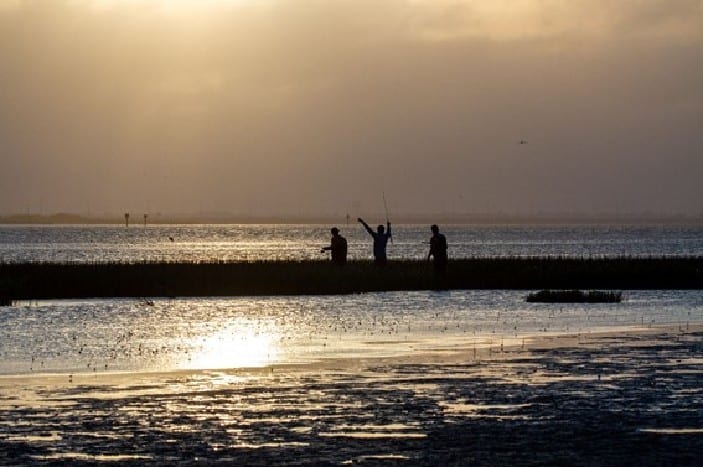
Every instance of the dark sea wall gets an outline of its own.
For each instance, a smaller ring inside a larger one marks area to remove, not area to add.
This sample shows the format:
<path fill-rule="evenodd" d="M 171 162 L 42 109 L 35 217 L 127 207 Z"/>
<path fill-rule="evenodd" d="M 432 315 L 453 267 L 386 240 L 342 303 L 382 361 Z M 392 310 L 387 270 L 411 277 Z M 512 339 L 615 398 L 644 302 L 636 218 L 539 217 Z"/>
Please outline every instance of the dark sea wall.
<path fill-rule="evenodd" d="M 437 273 L 429 262 L 411 260 L 391 261 L 381 270 L 368 261 L 353 261 L 342 267 L 321 261 L 283 262 L 186 263 L 14 264 L 0 264 L 0 297 L 13 300 L 32 299 L 96 297 L 203 296 L 339 294 L 392 290 L 469 289 L 703 289 L 703 258 L 615 258 L 611 259 L 517 258 L 451 260 L 445 273 Z"/>

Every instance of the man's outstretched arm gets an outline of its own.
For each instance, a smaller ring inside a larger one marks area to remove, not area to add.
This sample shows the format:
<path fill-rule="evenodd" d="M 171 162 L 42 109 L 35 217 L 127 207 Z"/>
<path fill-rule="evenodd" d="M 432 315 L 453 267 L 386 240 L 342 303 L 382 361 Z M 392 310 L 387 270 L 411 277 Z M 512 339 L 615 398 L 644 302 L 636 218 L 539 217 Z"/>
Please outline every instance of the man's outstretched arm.
<path fill-rule="evenodd" d="M 357 220 L 363 225 L 369 234 L 373 235 L 373 231 L 369 226 L 362 218 L 358 218 Z"/>

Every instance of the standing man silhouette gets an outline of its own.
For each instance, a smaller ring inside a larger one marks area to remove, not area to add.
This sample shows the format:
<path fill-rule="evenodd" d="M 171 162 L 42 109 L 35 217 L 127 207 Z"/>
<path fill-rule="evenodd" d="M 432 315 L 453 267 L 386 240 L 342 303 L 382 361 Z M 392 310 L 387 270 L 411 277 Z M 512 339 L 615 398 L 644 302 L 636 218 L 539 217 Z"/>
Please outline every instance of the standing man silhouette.
<path fill-rule="evenodd" d="M 443 272 L 446 270 L 448 259 L 447 249 L 448 249 L 446 238 L 443 234 L 439 233 L 439 229 L 437 225 L 433 223 L 431 230 L 433 234 L 430 240 L 430 249 L 428 255 L 428 260 L 432 257 L 434 257 L 434 265 L 436 271 Z"/>
<path fill-rule="evenodd" d="M 378 266 L 382 267 L 387 263 L 386 248 L 388 240 L 392 237 L 391 228 L 391 223 L 387 221 L 387 231 L 383 225 L 378 225 L 376 233 L 375 233 L 362 218 L 356 219 L 363 225 L 366 230 L 373 238 L 373 245 L 374 263 Z"/>
<path fill-rule="evenodd" d="M 334 264 L 342 265 L 346 264 L 347 258 L 347 242 L 345 238 L 339 234 L 339 229 L 334 226 L 331 230 L 332 237 L 330 246 L 322 248 L 321 252 L 331 251 L 331 259 Z"/>

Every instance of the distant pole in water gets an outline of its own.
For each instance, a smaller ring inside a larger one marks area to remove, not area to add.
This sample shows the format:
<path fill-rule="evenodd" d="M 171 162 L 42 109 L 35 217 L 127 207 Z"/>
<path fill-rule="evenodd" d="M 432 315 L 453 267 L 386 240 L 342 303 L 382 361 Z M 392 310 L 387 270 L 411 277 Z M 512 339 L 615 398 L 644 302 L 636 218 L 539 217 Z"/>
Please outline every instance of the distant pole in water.
<path fill-rule="evenodd" d="M 124 215 L 125 221 L 125 227 L 128 228 L 129 226 L 129 213 L 125 213 Z"/>
<path fill-rule="evenodd" d="M 346 224 L 348 225 L 350 221 L 350 216 L 347 212 L 346 217 Z"/>
<path fill-rule="evenodd" d="M 148 226 L 147 225 L 147 222 L 148 214 L 145 213 L 143 216 L 144 223 L 144 227 Z"/>

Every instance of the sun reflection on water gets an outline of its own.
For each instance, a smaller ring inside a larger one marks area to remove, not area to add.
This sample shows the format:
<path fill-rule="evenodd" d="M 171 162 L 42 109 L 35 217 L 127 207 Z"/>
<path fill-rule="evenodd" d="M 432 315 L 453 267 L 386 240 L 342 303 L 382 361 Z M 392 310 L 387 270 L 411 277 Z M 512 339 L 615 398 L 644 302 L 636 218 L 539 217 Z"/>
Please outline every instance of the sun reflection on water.
<path fill-rule="evenodd" d="M 260 326 L 254 327 L 252 322 L 247 323 L 237 323 L 211 334 L 194 338 L 191 346 L 192 352 L 188 359 L 180 364 L 182 368 L 195 369 L 257 368 L 266 366 L 277 362 L 280 357 L 279 339 L 274 331 L 270 329 L 260 329 Z"/>

